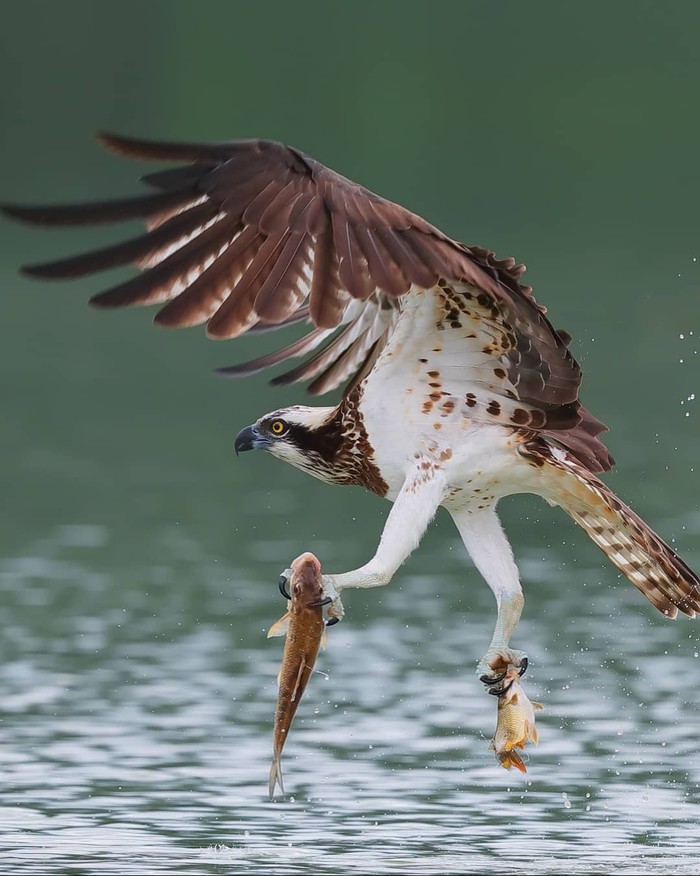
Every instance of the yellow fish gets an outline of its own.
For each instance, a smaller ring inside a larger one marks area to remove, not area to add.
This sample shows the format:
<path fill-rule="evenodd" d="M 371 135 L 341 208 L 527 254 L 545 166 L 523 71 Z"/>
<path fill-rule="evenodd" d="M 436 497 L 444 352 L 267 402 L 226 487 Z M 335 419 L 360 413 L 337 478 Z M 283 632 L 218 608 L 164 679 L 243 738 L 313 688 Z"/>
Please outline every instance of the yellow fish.
<path fill-rule="evenodd" d="M 527 742 L 538 743 L 538 734 L 535 724 L 535 712 L 544 709 L 540 703 L 529 700 L 520 681 L 520 671 L 513 667 L 506 671 L 503 681 L 504 692 L 499 695 L 496 730 L 490 746 L 494 751 L 499 762 L 506 770 L 515 767 L 523 773 L 528 772 L 521 757 L 515 750 L 517 748 L 524 749 Z"/>

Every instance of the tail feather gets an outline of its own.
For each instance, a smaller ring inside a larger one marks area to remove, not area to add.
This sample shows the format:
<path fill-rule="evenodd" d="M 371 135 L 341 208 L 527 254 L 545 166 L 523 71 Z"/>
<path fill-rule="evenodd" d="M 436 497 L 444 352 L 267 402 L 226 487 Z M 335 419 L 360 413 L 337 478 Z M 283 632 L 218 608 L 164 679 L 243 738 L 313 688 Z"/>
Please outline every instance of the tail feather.
<path fill-rule="evenodd" d="M 672 618 L 676 617 L 679 611 L 692 618 L 700 611 L 700 578 L 648 524 L 617 497 L 610 488 L 569 455 L 558 449 L 539 445 L 535 448 L 529 446 L 525 452 L 547 471 L 541 482 L 547 486 L 541 495 L 561 507 L 579 524 L 610 559 L 659 611 Z"/>

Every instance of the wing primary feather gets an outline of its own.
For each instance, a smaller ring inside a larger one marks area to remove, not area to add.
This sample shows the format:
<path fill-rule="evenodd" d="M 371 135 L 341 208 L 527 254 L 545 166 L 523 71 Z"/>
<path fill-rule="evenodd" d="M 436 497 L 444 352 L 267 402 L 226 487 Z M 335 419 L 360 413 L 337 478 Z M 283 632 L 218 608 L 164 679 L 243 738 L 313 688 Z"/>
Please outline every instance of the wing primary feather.
<path fill-rule="evenodd" d="M 217 215 L 217 207 L 208 201 L 177 214 L 151 231 L 111 246 L 81 254 L 63 260 L 25 267 L 22 272 L 35 276 L 48 279 L 68 278 L 81 276 L 133 263 L 152 256 L 160 250 L 174 244 L 179 239 L 193 232 Z"/>
<path fill-rule="evenodd" d="M 196 190 L 197 184 L 211 172 L 217 165 L 212 162 L 199 162 L 195 164 L 190 164 L 142 175 L 140 181 L 153 188 L 169 191 L 181 187 Z"/>
<path fill-rule="evenodd" d="M 137 304 L 145 304 L 161 302 L 176 294 L 172 289 L 180 281 L 180 290 L 185 282 L 192 269 L 201 266 L 203 261 L 235 235 L 237 226 L 227 219 L 222 219 L 189 241 L 151 268 L 134 277 L 103 292 L 90 299 L 91 304 L 101 307 L 119 307 Z"/>
<path fill-rule="evenodd" d="M 226 159 L 232 153 L 231 144 L 206 144 L 186 142 L 153 141 L 105 132 L 98 132 L 96 136 L 99 142 L 110 151 L 132 158 L 150 160 L 172 160 L 197 161 L 208 160 L 220 161 Z"/>
<path fill-rule="evenodd" d="M 183 206 L 197 197 L 191 186 L 183 186 L 177 189 L 129 198 L 65 205 L 41 205 L 25 206 L 13 204 L 0 204 L 0 209 L 9 216 L 27 223 L 49 226 L 74 225 L 75 226 L 117 222 L 149 217 L 162 211 Z"/>

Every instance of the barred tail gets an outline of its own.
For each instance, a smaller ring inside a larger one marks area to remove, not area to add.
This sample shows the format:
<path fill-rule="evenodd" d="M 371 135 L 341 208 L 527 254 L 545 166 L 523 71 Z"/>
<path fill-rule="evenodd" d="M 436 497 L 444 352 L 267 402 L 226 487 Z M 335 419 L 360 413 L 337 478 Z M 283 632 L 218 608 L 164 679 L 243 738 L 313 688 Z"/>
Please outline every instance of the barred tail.
<path fill-rule="evenodd" d="M 579 524 L 610 559 L 659 611 L 672 618 L 676 617 L 679 611 L 691 617 L 700 612 L 700 579 L 662 538 L 653 531 L 642 519 L 616 496 L 611 489 L 570 456 L 556 448 L 528 445 L 525 455 L 541 468 L 542 476 L 541 483 L 546 488 L 540 492 L 547 500 L 560 506 Z"/>

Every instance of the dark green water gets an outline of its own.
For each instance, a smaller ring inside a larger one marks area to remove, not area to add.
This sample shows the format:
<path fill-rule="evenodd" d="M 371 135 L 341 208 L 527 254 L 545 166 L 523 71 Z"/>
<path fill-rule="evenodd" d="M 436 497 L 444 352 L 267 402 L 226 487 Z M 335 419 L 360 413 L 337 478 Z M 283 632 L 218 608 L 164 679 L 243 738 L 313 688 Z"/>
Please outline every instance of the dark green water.
<path fill-rule="evenodd" d="M 496 713 L 472 672 L 489 639 L 495 613 L 490 592 L 468 563 L 448 518 L 439 516 L 420 548 L 386 590 L 346 595 L 347 620 L 334 629 L 299 714 L 284 755 L 288 801 L 269 804 L 266 787 L 281 640 L 266 641 L 264 631 L 285 609 L 275 587 L 279 570 L 304 548 L 315 551 L 328 570 L 343 571 L 364 563 L 374 552 L 388 506 L 360 491 L 324 486 L 264 455 L 233 456 L 235 432 L 266 410 L 302 399 L 301 389 L 270 389 L 261 376 L 243 384 L 214 379 L 211 368 L 245 359 L 261 341 L 212 344 L 198 332 L 170 333 L 152 328 L 147 312 L 99 314 L 84 305 L 96 281 L 45 286 L 16 277 L 16 267 L 113 239 L 105 231 L 42 233 L 5 223 L 0 260 L 2 388 L 0 574 L 0 860 L 15 873 L 495 873 L 542 872 L 695 873 L 700 863 L 699 628 L 691 620 L 664 621 L 565 517 L 532 498 L 510 499 L 501 507 L 524 577 L 527 607 L 513 644 L 531 655 L 528 692 L 546 705 L 526 777 L 503 771 L 488 750 Z M 286 140 L 424 215 L 454 235 L 528 262 L 530 279 L 555 323 L 570 330 L 586 373 L 583 400 L 613 428 L 608 440 L 619 465 L 607 480 L 697 568 L 700 564 L 700 413 L 699 121 L 700 9 L 695 3 L 489 3 L 297 5 L 207 3 L 25 4 L 6 9 L 0 56 L 4 200 L 59 200 L 133 192 L 141 169 L 102 155 L 89 139 L 95 128 L 190 139 L 269 136 Z"/>

